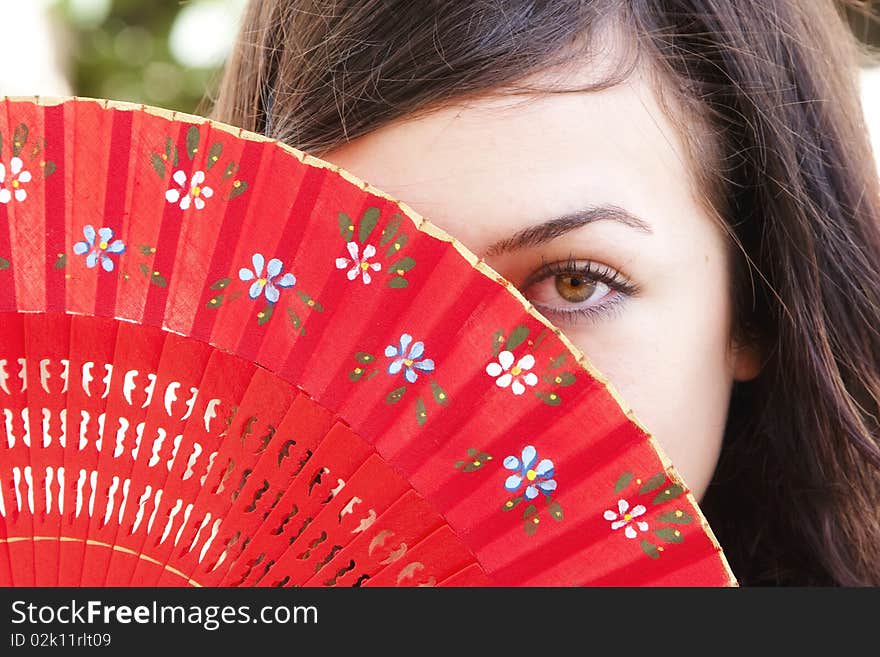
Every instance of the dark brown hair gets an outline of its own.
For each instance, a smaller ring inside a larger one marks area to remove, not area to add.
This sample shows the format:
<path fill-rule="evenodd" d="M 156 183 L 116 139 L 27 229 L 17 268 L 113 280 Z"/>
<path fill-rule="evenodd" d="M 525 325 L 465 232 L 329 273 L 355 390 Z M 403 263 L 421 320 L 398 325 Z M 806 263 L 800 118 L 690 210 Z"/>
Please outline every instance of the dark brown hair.
<path fill-rule="evenodd" d="M 399 117 L 428 111 L 468 95 L 523 90 L 519 84 L 528 74 L 596 53 L 597 35 L 610 26 L 629 36 L 632 56 L 598 88 L 620 82 L 639 61 L 655 71 L 674 120 L 693 119 L 705 130 L 684 131 L 704 199 L 728 230 L 734 260 L 733 291 L 737 335 L 760 343 L 764 357 L 763 371 L 753 381 L 735 384 L 720 461 L 702 506 L 741 584 L 879 585 L 880 573 L 880 191 L 857 93 L 854 43 L 830 0 L 489 0 L 458 2 L 394 0 L 252 0 L 222 79 L 212 118 L 268 135 L 317 155 Z"/>

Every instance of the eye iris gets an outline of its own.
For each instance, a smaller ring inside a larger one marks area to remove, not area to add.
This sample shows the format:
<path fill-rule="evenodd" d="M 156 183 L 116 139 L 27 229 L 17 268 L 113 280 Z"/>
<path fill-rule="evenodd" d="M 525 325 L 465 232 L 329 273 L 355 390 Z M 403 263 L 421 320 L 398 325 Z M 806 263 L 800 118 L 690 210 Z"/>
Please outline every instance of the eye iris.
<path fill-rule="evenodd" d="M 594 292 L 596 287 L 596 282 L 588 280 L 582 276 L 573 275 L 556 276 L 555 283 L 556 288 L 559 293 L 566 301 L 575 302 L 581 302 L 590 298 Z"/>

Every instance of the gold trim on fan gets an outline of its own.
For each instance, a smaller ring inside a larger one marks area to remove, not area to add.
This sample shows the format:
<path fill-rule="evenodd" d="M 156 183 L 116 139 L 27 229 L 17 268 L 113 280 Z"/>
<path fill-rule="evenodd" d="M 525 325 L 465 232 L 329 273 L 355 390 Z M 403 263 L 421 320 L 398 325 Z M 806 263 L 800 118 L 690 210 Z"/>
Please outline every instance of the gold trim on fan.
<path fill-rule="evenodd" d="M 201 116 L 154 106 L 124 101 L 75 96 L 0 96 L 0 100 L 16 102 L 30 102 L 40 106 L 55 106 L 69 101 L 94 102 L 106 109 L 111 108 L 126 111 L 141 111 L 170 120 L 210 126 L 247 141 L 273 143 L 305 164 L 333 171 L 363 191 L 396 204 L 413 223 L 416 229 L 442 241 L 450 243 L 474 268 L 506 288 L 522 305 L 525 311 L 553 331 L 579 364 L 595 379 L 602 384 L 624 413 L 646 436 L 672 481 L 682 486 L 686 491 L 686 498 L 692 503 L 698 514 L 699 522 L 719 555 L 729 578 L 728 584 L 735 587 L 739 584 L 718 541 L 701 510 L 698 503 L 666 454 L 645 425 L 641 422 L 616 389 L 593 365 L 584 353 L 561 330 L 535 309 L 516 287 L 454 237 L 428 220 L 409 206 L 344 169 L 275 139 Z"/>
<path fill-rule="evenodd" d="M 135 556 L 148 562 L 157 565 L 162 566 L 164 570 L 173 574 L 184 580 L 190 585 L 194 587 L 203 587 L 200 583 L 190 578 L 183 572 L 159 561 L 149 556 L 121 546 L 113 545 L 91 539 L 83 539 L 78 537 L 60 536 L 17 536 L 15 537 L 0 538 L 0 544 L 5 543 L 12 543 L 26 541 L 48 541 L 71 542 L 81 542 L 91 546 L 106 547 L 115 551 Z"/>

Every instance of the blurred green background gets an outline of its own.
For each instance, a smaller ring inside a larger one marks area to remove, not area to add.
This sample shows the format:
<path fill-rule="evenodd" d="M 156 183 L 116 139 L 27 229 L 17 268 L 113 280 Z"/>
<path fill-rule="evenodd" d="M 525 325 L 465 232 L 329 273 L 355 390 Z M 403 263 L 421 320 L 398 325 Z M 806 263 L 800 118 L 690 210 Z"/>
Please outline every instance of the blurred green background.
<path fill-rule="evenodd" d="M 223 62 L 234 39 L 246 0 L 0 0 L 0 16 L 7 26 L 26 23 L 32 30 L 46 30 L 54 51 L 44 65 L 47 77 L 52 68 L 56 74 L 52 82 L 59 91 L 38 89 L 35 93 L 63 95 L 69 93 L 81 96 L 116 99 L 149 104 L 187 112 L 195 112 L 202 97 L 216 87 Z"/>
<path fill-rule="evenodd" d="M 247 0 L 0 0 L 0 18 L 6 28 L 0 49 L 5 61 L 20 61 L 27 64 L 0 72 L 0 94 L 79 95 L 144 103 L 186 112 L 198 112 L 202 98 L 215 90 L 222 65 L 236 36 L 240 18 Z M 880 48 L 880 22 L 867 16 L 880 14 L 880 0 L 873 0 L 847 12 L 854 31 L 859 38 Z M 36 44 L 47 44 L 49 48 L 39 48 Z"/>

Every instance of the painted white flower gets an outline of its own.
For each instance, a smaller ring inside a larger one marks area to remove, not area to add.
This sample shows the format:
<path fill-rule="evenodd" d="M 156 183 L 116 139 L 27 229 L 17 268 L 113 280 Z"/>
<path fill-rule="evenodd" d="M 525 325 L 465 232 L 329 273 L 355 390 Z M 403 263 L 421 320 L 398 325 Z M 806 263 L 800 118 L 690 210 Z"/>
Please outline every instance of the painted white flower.
<path fill-rule="evenodd" d="M 3 186 L 0 189 L 0 203 L 8 204 L 14 195 L 15 200 L 20 202 L 25 200 L 27 196 L 27 191 L 21 186 L 31 181 L 32 177 L 30 172 L 23 169 L 23 161 L 18 157 L 13 157 L 10 162 L 9 170 L 10 176 L 10 180 L 6 181 L 6 167 L 0 162 L 0 182 Z"/>
<path fill-rule="evenodd" d="M 643 505 L 637 505 L 631 509 L 629 503 L 623 499 L 618 500 L 618 513 L 611 510 L 606 510 L 603 515 L 606 520 L 611 521 L 611 529 L 616 530 L 624 527 L 624 533 L 627 538 L 632 539 L 636 538 L 638 534 L 637 530 L 643 532 L 647 531 L 649 527 L 647 522 L 635 520 L 646 512 L 646 507 Z"/>
<path fill-rule="evenodd" d="M 486 370 L 487 374 L 496 378 L 496 385 L 503 388 L 510 386 L 514 394 L 521 395 L 526 391 L 525 385 L 532 386 L 536 385 L 538 378 L 536 374 L 528 371 L 534 366 L 535 360 L 533 356 L 528 354 L 520 358 L 514 366 L 514 354 L 506 349 L 498 353 L 498 362 L 492 362 L 487 365 Z"/>
<path fill-rule="evenodd" d="M 194 172 L 188 182 L 186 173 L 182 170 L 178 170 L 173 174 L 172 179 L 181 189 L 172 188 L 166 191 L 165 198 L 170 203 L 179 203 L 180 209 L 185 210 L 189 208 L 192 203 L 198 211 L 205 207 L 205 199 L 213 196 L 213 189 L 203 184 L 206 178 L 204 171 L 200 170 Z"/>
<path fill-rule="evenodd" d="M 376 253 L 376 249 L 373 245 L 369 244 L 365 246 L 361 255 L 359 255 L 359 246 L 356 242 L 352 241 L 346 245 L 351 258 L 336 258 L 336 265 L 337 269 L 343 269 L 351 265 L 351 269 L 347 273 L 347 278 L 353 281 L 361 272 L 363 284 L 369 284 L 371 281 L 369 270 L 377 271 L 381 270 L 381 263 L 369 263 L 368 259 L 373 257 Z"/>

